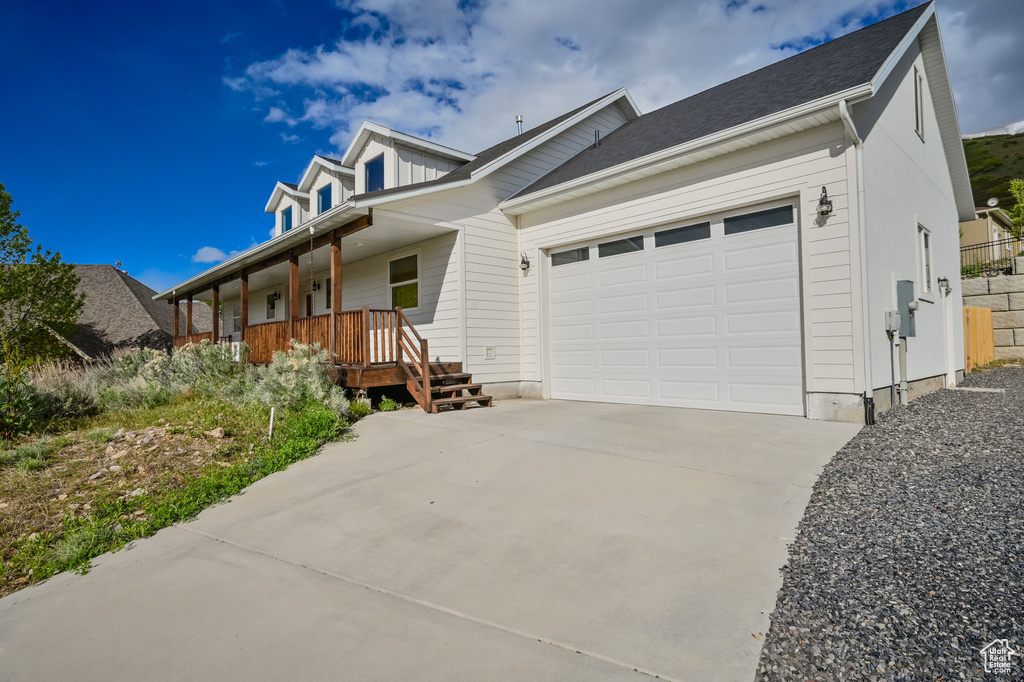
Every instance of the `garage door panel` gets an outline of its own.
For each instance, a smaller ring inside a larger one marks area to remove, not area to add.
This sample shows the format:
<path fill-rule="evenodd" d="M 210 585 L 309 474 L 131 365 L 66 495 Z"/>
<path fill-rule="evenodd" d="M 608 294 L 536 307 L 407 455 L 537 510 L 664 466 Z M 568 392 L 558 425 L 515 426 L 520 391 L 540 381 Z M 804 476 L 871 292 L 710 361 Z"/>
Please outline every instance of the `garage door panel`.
<path fill-rule="evenodd" d="M 711 372 L 715 372 L 719 370 L 718 360 L 719 356 L 717 347 L 694 347 L 692 348 L 660 348 L 657 353 L 658 366 L 667 369 L 705 370 Z"/>
<path fill-rule="evenodd" d="M 634 284 L 643 284 L 647 282 L 647 268 L 646 263 L 640 262 L 629 265 L 620 265 L 616 267 L 609 267 L 598 271 L 597 283 L 600 288 L 619 287 Z M 631 254 L 615 257 L 616 261 L 627 260 L 636 261 L 638 256 L 642 256 L 643 252 L 636 254 Z"/>
<path fill-rule="evenodd" d="M 675 259 L 656 262 L 654 266 L 654 279 L 659 282 L 710 275 L 714 273 L 714 259 L 711 253 L 688 257 L 680 257 Z"/>
<path fill-rule="evenodd" d="M 665 318 L 656 320 L 657 338 L 691 337 L 714 336 L 717 328 L 716 315 L 703 315 L 701 316 L 690 316 Z"/>
<path fill-rule="evenodd" d="M 646 343 L 648 338 L 648 321 L 645 317 L 644 319 L 610 322 L 599 322 L 599 338 L 602 340 L 613 340 L 617 341 L 628 340 L 632 340 L 638 343 Z"/>
<path fill-rule="evenodd" d="M 795 276 L 775 279 L 753 278 L 747 281 L 732 283 L 724 285 L 724 304 L 742 304 L 756 302 L 768 301 L 777 303 L 798 301 L 800 296 L 799 280 Z"/>
<path fill-rule="evenodd" d="M 551 386 L 552 397 L 559 398 L 803 415 L 804 405 L 801 290 L 797 228 L 790 226 L 728 235 L 713 229 L 711 238 L 656 248 L 652 229 L 645 234 L 645 250 L 552 267 L 549 290 Z M 598 254 L 597 241 L 588 244 L 594 257 Z M 820 325 L 839 320 L 814 320 Z"/>
<path fill-rule="evenodd" d="M 788 311 L 783 310 L 767 312 L 726 313 L 726 330 L 728 334 L 743 335 L 769 335 L 789 333 L 799 335 L 800 329 L 800 317 L 798 311 Z"/>
<path fill-rule="evenodd" d="M 648 293 L 645 291 L 632 294 L 622 295 L 603 296 L 598 299 L 598 308 L 601 315 L 624 313 L 634 314 L 639 313 L 646 313 L 648 309 Z"/>
<path fill-rule="evenodd" d="M 630 349 L 616 349 L 602 350 L 600 353 L 600 366 L 603 368 L 615 368 L 638 369 L 649 370 L 651 367 L 651 354 L 650 350 L 645 348 L 639 349 L 632 348 Z"/>
<path fill-rule="evenodd" d="M 720 401 L 719 394 L 719 383 L 715 381 L 695 381 L 662 379 L 658 381 L 660 396 L 667 406 L 717 406 Z"/>

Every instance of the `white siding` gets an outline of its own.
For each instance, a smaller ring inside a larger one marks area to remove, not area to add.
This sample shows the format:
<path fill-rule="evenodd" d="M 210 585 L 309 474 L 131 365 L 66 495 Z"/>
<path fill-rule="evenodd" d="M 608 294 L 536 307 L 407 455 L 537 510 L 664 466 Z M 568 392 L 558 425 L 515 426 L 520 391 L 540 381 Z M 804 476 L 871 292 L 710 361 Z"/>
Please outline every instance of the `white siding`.
<path fill-rule="evenodd" d="M 287 194 L 284 194 L 278 204 L 275 214 L 275 235 L 281 234 L 282 230 L 282 213 L 287 207 L 292 207 L 292 229 L 294 229 L 309 218 L 309 205 L 307 201 L 303 199 L 297 199 Z"/>
<path fill-rule="evenodd" d="M 855 352 L 854 316 L 846 160 L 842 150 L 845 133 L 841 124 L 831 124 L 697 165 L 671 171 L 521 216 L 520 244 L 534 265 L 522 282 L 523 380 L 542 381 L 544 376 L 542 281 L 546 248 L 652 226 L 694 219 L 768 201 L 792 197 L 797 206 L 802 252 L 806 375 L 808 391 L 852 393 L 857 390 L 859 364 Z M 817 201 L 822 184 L 827 186 L 836 211 L 822 227 L 815 222 Z"/>
<path fill-rule="evenodd" d="M 403 209 L 428 220 L 459 226 L 463 231 L 465 242 L 465 279 L 466 283 L 463 339 L 465 354 L 462 358 L 466 371 L 474 373 L 474 381 L 489 383 L 521 380 L 522 376 L 520 298 L 519 238 L 513 219 L 498 210 L 498 203 L 593 143 L 595 128 L 606 135 L 626 121 L 618 105 L 612 104 L 499 170 L 469 186 L 405 202 Z M 494 359 L 486 359 L 487 347 L 494 347 Z"/>
<path fill-rule="evenodd" d="M 350 176 L 326 169 L 320 166 L 310 185 L 309 211 L 311 216 L 317 215 L 318 203 L 317 192 L 328 183 L 332 186 L 332 207 L 344 202 L 352 196 L 354 187 L 354 179 Z"/>
<path fill-rule="evenodd" d="M 958 370 L 963 364 L 958 215 L 953 196 L 953 190 L 930 92 L 928 65 L 916 43 L 899 63 L 875 97 L 855 107 L 853 113 L 860 134 L 864 137 L 865 217 L 868 243 L 870 348 L 875 389 L 889 386 L 889 345 L 884 329 L 884 311 L 896 308 L 896 280 L 914 280 L 920 296 L 921 284 L 918 272 L 917 224 L 930 230 L 933 242 L 932 294 L 923 296 L 916 318 L 916 337 L 908 343 L 908 378 L 912 381 L 946 373 L 946 327 L 944 306 L 935 280 L 947 276 L 952 287 L 952 354 Z M 925 75 L 924 139 L 915 132 L 914 65 Z"/>

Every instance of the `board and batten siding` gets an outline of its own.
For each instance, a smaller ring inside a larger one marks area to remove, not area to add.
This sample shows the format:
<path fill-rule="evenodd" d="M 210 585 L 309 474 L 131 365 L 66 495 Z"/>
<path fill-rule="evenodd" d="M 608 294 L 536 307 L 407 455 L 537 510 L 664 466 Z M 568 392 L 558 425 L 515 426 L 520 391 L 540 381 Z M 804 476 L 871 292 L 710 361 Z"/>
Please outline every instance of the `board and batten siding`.
<path fill-rule="evenodd" d="M 523 380 L 543 382 L 546 364 L 543 327 L 545 318 L 543 283 L 548 254 L 553 248 L 612 235 L 623 235 L 654 226 L 678 224 L 758 204 L 792 198 L 797 208 L 802 262 L 806 391 L 853 394 L 860 390 L 862 364 L 858 356 L 859 342 L 855 333 L 855 292 L 859 283 L 852 265 L 847 162 L 844 127 L 836 122 L 741 151 L 625 184 L 600 193 L 529 212 L 520 217 L 520 247 L 534 264 L 522 281 Z M 815 209 L 822 185 L 827 186 L 835 213 L 819 226 Z"/>
<path fill-rule="evenodd" d="M 321 166 L 316 173 L 310 186 L 310 215 L 317 215 L 318 203 L 317 192 L 328 183 L 332 186 L 332 207 L 347 201 L 354 193 L 354 179 L 338 172 L 327 169 Z"/>
<path fill-rule="evenodd" d="M 506 215 L 497 208 L 497 204 L 576 154 L 593 144 L 595 129 L 605 136 L 627 120 L 618 104 L 614 103 L 597 112 L 498 170 L 470 185 L 394 204 L 399 208 L 429 221 L 457 226 L 462 232 L 465 245 L 463 265 L 465 276 L 463 344 L 465 370 L 472 373 L 475 382 L 494 384 L 520 381 L 522 377 L 522 329 L 520 287 L 523 277 L 519 264 L 521 250 L 514 218 Z M 493 358 L 487 358 L 487 348 L 494 348 Z"/>
<path fill-rule="evenodd" d="M 434 180 L 462 165 L 455 161 L 414 148 L 399 144 L 394 144 L 397 154 L 397 186 L 404 186 L 409 184 Z"/>

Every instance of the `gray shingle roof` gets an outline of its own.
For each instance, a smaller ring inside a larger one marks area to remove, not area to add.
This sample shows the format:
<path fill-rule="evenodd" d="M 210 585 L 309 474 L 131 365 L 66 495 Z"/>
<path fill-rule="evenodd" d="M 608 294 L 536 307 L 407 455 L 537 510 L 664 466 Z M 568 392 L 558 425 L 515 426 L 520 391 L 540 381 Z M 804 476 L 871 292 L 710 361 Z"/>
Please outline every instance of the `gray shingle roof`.
<path fill-rule="evenodd" d="M 931 3 L 929 2 L 897 15 L 641 116 L 623 125 L 602 139 L 600 145 L 586 149 L 513 195 L 520 197 L 567 182 L 691 141 L 870 82 L 913 25 Z"/>
<path fill-rule="evenodd" d="M 86 296 L 78 321 L 79 329 L 69 340 L 93 359 L 108 354 L 118 347 L 144 347 L 169 349 L 172 341 L 173 327 L 173 305 L 151 299 L 157 292 L 110 265 L 75 265 L 75 271 L 80 279 L 78 291 Z M 212 326 L 212 309 L 206 304 L 198 303 L 193 305 L 193 327 L 195 332 L 209 331 Z M 183 305 L 180 332 L 184 334 L 185 316 Z"/>
<path fill-rule="evenodd" d="M 611 94 L 607 94 L 520 134 L 503 141 L 476 154 L 474 160 L 464 164 L 437 179 L 358 195 L 353 198 L 364 199 L 383 197 L 406 192 L 412 189 L 417 189 L 441 186 L 469 179 L 473 172 L 505 154 L 541 135 Z"/>

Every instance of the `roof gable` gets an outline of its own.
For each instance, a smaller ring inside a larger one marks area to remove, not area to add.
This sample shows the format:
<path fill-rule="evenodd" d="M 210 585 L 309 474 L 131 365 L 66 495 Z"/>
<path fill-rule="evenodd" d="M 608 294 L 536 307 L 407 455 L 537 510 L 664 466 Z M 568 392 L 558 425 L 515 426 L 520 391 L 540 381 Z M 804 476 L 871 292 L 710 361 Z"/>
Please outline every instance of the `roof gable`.
<path fill-rule="evenodd" d="M 428 140 L 404 133 L 367 121 L 363 121 L 357 131 L 343 157 L 340 164 L 346 167 L 354 168 L 360 152 L 373 135 L 378 135 L 427 152 L 446 157 L 461 162 L 468 162 L 474 159 L 473 155 Z"/>
<path fill-rule="evenodd" d="M 284 196 L 289 196 L 298 200 L 308 200 L 309 196 L 308 192 L 301 192 L 296 184 L 278 181 L 265 208 L 265 212 L 270 213 L 275 212 L 279 203 Z"/>
<path fill-rule="evenodd" d="M 319 170 L 324 169 L 332 171 L 349 176 L 354 176 L 354 169 L 344 166 L 340 160 L 320 155 L 315 155 L 308 165 L 296 187 L 298 191 L 303 192 L 308 194 Z"/>
<path fill-rule="evenodd" d="M 476 154 L 473 160 L 434 180 L 357 195 L 354 200 L 393 199 L 400 195 L 413 194 L 444 189 L 469 183 L 509 163 L 601 109 L 614 103 L 620 103 L 628 120 L 636 119 L 641 113 L 626 89 L 621 88 L 537 126 L 523 133 L 507 139 Z"/>

